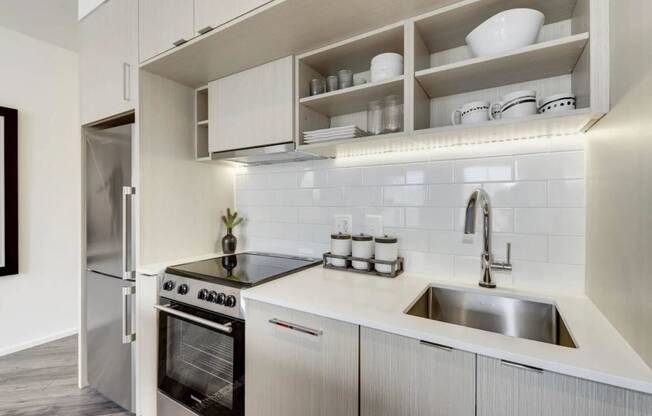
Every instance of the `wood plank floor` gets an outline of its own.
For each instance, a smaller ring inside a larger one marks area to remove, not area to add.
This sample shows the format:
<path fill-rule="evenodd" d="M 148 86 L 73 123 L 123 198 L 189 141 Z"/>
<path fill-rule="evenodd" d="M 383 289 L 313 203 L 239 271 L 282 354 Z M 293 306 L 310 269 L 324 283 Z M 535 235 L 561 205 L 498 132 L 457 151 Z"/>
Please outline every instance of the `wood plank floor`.
<path fill-rule="evenodd" d="M 73 336 L 5 356 L 0 358 L 0 416 L 39 416 L 43 415 L 64 416 L 121 416 L 129 414 L 91 389 L 77 389 L 77 336 Z"/>

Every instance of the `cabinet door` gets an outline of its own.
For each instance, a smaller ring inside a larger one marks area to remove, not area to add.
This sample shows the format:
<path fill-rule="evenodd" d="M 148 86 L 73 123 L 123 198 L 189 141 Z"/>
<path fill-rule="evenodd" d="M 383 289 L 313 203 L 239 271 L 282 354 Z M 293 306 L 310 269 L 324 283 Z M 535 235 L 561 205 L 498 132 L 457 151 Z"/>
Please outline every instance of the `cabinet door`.
<path fill-rule="evenodd" d="M 546 416 L 635 416 L 652 414 L 652 396 L 577 378 L 524 367 L 518 367 L 500 360 L 486 357 L 478 356 L 477 377 L 477 416 L 517 416 L 521 415 Z"/>
<path fill-rule="evenodd" d="M 428 415 L 475 416 L 475 354 L 426 343 L 412 339 L 362 327 L 360 338 L 360 416 L 424 416 Z"/>
<path fill-rule="evenodd" d="M 209 83 L 209 150 L 213 152 L 262 146 L 272 144 L 293 142 L 293 57 L 289 56 Z"/>
<path fill-rule="evenodd" d="M 193 0 L 139 0 L 139 35 L 140 57 L 141 62 L 192 39 L 194 35 L 194 7 Z"/>
<path fill-rule="evenodd" d="M 358 362 L 359 326 L 258 302 L 248 301 L 245 343 L 245 377 L 246 383 L 245 408 L 247 416 L 358 416 Z"/>
<path fill-rule="evenodd" d="M 135 78 L 138 60 L 137 53 L 138 49 L 138 13 L 137 4 L 131 0 L 112 0 L 99 7 L 80 22 L 80 51 L 79 55 L 80 77 L 80 111 L 82 124 L 86 124 L 133 109 L 136 91 Z"/>
<path fill-rule="evenodd" d="M 195 32 L 199 34 L 205 33 L 254 9 L 267 3 L 272 0 L 240 0 L 236 1 L 232 0 L 195 0 Z"/>

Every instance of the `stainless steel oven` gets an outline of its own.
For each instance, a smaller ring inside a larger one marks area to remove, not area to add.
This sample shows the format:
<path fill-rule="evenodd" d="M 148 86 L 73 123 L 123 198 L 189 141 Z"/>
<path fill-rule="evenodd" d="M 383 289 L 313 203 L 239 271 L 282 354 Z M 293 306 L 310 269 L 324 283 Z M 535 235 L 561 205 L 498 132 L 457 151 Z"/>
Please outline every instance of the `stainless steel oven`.
<path fill-rule="evenodd" d="M 159 416 L 184 415 L 221 416 L 244 416 L 244 340 L 245 332 L 244 321 L 170 300 L 169 304 L 155 306 L 159 310 L 158 375 L 158 412 Z"/>

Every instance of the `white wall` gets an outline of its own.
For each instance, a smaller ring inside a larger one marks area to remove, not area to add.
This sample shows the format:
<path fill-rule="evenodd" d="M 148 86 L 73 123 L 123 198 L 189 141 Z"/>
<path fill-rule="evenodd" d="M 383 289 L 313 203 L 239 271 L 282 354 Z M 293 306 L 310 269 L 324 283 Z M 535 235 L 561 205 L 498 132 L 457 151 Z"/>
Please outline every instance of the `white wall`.
<path fill-rule="evenodd" d="M 60 335 L 76 332 L 78 309 L 78 287 L 80 267 L 80 182 L 81 178 L 77 55 L 70 51 L 0 27 L 0 105 L 18 109 L 19 197 L 19 237 L 20 275 L 0 278 L 0 355 Z"/>
<path fill-rule="evenodd" d="M 78 5 L 78 16 L 79 20 L 83 19 L 86 15 L 90 14 L 93 10 L 106 1 L 107 0 L 79 0 Z"/>
<path fill-rule="evenodd" d="M 416 152 L 380 157 L 376 156 L 246 168 L 236 176 L 236 206 L 247 219 L 240 232 L 249 249 L 317 256 L 329 250 L 329 235 L 333 228 L 333 217 L 337 214 L 352 214 L 354 233 L 363 232 L 366 214 L 382 215 L 386 233 L 396 235 L 409 271 L 470 282 L 479 280 L 480 237 L 465 239 L 462 230 L 464 207 L 472 190 L 480 186 L 489 192 L 494 209 L 494 252 L 499 259 L 504 257 L 506 243 L 511 241 L 514 269 L 511 274 L 497 274 L 499 285 L 522 288 L 577 293 L 584 293 L 584 143 L 582 135 L 502 143 L 444 148 L 427 153 Z M 483 229 L 478 222 L 478 234 Z"/>

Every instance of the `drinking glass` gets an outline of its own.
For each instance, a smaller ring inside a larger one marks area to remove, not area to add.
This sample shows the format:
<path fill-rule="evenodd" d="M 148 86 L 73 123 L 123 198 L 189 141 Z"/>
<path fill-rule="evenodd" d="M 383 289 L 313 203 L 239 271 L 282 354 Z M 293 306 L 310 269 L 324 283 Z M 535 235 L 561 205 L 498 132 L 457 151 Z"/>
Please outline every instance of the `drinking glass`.
<path fill-rule="evenodd" d="M 382 133 L 393 133 L 402 131 L 403 119 L 403 106 L 401 102 L 401 98 L 397 95 L 390 95 L 385 97 L 383 105 L 383 124 Z"/>
<path fill-rule="evenodd" d="M 380 100 L 376 100 L 368 103 L 367 116 L 367 130 L 369 134 L 374 135 L 382 134 L 384 125 L 383 119 L 384 117 L 383 104 Z"/>

